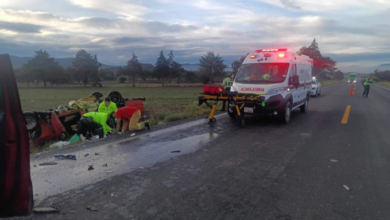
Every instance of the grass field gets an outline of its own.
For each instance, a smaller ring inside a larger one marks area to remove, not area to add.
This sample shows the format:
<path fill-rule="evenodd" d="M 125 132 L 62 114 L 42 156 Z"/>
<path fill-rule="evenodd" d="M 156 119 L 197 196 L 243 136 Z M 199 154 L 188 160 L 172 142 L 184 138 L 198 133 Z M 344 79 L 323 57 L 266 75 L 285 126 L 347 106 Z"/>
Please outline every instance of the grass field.
<path fill-rule="evenodd" d="M 24 111 L 40 111 L 52 108 L 56 108 L 61 105 L 68 105 L 69 101 L 78 99 L 89 95 L 96 91 L 100 92 L 105 95 L 114 90 L 118 91 L 126 98 L 146 98 L 145 105 L 145 109 L 147 112 L 147 116 L 151 119 L 152 125 L 154 125 L 161 121 L 168 122 L 207 113 L 209 110 L 206 106 L 198 107 L 197 104 L 197 99 L 199 92 L 202 92 L 203 88 L 201 87 L 150 87 L 134 88 L 130 87 L 114 88 L 102 87 L 104 88 L 19 88 L 23 112 Z"/>
<path fill-rule="evenodd" d="M 388 88 L 390 88 L 390 81 L 382 81 L 378 83 L 378 84 Z"/>

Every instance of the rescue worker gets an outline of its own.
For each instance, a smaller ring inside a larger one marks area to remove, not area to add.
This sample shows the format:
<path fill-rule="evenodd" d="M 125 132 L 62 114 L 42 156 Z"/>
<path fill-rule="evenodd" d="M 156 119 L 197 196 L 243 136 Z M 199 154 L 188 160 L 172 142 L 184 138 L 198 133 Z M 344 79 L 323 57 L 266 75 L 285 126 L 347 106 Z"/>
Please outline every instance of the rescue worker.
<path fill-rule="evenodd" d="M 117 107 L 115 103 L 111 101 L 112 100 L 108 97 L 104 99 L 106 100 L 100 104 L 98 110 L 99 113 L 106 113 L 110 115 L 111 113 L 112 115 L 112 113 L 117 111 Z"/>
<path fill-rule="evenodd" d="M 80 137 L 81 140 L 84 140 L 86 136 L 87 138 L 87 133 L 89 133 L 94 136 L 99 136 L 99 138 L 103 138 L 107 135 L 108 131 L 112 131 L 112 128 L 107 125 L 107 122 L 110 120 L 114 113 L 110 115 L 103 113 L 91 112 L 83 115 L 77 125 L 77 132 L 76 132 Z"/>
<path fill-rule="evenodd" d="M 369 98 L 368 97 L 370 89 L 370 84 L 373 83 L 371 76 L 367 76 L 369 77 L 365 79 L 364 84 L 363 82 L 364 88 L 363 97 Z"/>
<path fill-rule="evenodd" d="M 116 111 L 115 116 L 117 119 L 117 125 L 116 130 L 120 132 L 121 121 L 123 125 L 121 131 L 124 134 L 127 130 L 131 131 L 142 130 L 146 129 L 144 128 L 150 129 L 150 126 L 148 122 L 139 122 L 139 121 L 141 117 L 141 111 L 138 109 L 134 107 L 127 106 L 122 108 L 121 108 Z"/>
<path fill-rule="evenodd" d="M 110 115 L 116 112 L 117 111 L 117 107 L 115 103 L 111 101 L 112 100 L 108 97 L 106 97 L 104 102 L 103 102 L 99 105 L 98 112 L 102 113 L 106 113 Z M 116 125 L 115 117 L 114 116 L 110 118 L 110 119 L 107 123 L 109 126 L 114 128 Z"/>
<path fill-rule="evenodd" d="M 224 79 L 222 85 L 224 88 L 227 94 L 228 91 L 229 92 L 231 87 L 233 83 L 234 75 L 232 75 Z M 221 111 L 225 111 L 226 109 L 226 102 L 228 101 L 224 100 L 223 103 L 223 105 Z"/>

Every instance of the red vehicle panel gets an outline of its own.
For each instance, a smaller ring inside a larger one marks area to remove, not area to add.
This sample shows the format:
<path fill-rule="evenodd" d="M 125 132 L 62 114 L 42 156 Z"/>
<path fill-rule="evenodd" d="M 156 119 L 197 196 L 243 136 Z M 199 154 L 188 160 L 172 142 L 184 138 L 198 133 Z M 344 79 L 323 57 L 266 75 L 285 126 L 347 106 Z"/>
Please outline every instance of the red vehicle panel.
<path fill-rule="evenodd" d="M 0 55 L 0 217 L 9 216 L 15 216 L 26 215 L 31 212 L 33 205 L 33 198 L 32 185 L 30 173 L 30 157 L 29 140 L 27 132 L 26 121 L 23 113 L 21 107 L 18 90 L 15 79 L 10 59 L 8 55 Z"/>
<path fill-rule="evenodd" d="M 207 94 L 225 94 L 226 92 L 223 86 L 208 85 L 204 85 L 204 93 Z"/>

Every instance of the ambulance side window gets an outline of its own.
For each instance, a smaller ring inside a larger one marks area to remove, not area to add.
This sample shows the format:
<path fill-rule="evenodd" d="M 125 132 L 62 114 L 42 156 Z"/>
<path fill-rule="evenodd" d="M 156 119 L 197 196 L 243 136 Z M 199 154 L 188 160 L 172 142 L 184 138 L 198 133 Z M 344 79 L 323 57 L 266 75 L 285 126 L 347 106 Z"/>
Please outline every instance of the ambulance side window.
<path fill-rule="evenodd" d="M 291 76 L 297 75 L 297 68 L 296 64 L 293 64 L 292 67 L 292 72 Z"/>

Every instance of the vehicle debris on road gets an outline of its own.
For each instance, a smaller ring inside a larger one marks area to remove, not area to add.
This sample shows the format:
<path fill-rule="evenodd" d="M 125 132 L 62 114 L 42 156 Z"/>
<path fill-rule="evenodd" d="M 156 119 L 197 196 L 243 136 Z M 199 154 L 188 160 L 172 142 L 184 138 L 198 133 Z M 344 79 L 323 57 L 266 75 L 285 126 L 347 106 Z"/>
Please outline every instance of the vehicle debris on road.
<path fill-rule="evenodd" d="M 39 166 L 44 166 L 53 165 L 57 165 L 57 163 L 55 162 L 47 162 L 43 163 L 40 163 Z"/>
<path fill-rule="evenodd" d="M 92 206 L 89 206 L 85 208 L 88 210 L 93 211 L 98 211 L 98 209 Z"/>
<path fill-rule="evenodd" d="M 171 151 L 171 153 L 180 153 L 182 151 L 178 150 L 174 150 L 176 151 Z"/>
<path fill-rule="evenodd" d="M 108 164 L 107 163 L 102 166 L 104 167 L 108 167 Z"/>
<path fill-rule="evenodd" d="M 344 188 L 348 191 L 352 190 L 346 185 L 343 185 Z"/>
<path fill-rule="evenodd" d="M 102 155 L 99 153 L 95 152 L 96 157 L 97 156 Z"/>
<path fill-rule="evenodd" d="M 52 207 L 37 207 L 33 209 L 33 212 L 37 214 L 41 214 L 54 213 L 59 213 L 60 211 L 59 209 Z"/>
<path fill-rule="evenodd" d="M 94 170 L 94 169 L 93 165 L 89 165 L 88 167 L 88 171 Z"/>
<path fill-rule="evenodd" d="M 88 153 L 84 155 L 85 157 L 89 156 L 89 153 Z"/>
<path fill-rule="evenodd" d="M 330 159 L 330 163 L 331 162 L 337 163 L 339 161 L 335 159 Z"/>
<path fill-rule="evenodd" d="M 76 155 L 72 155 L 68 154 L 70 155 L 64 154 L 56 154 L 54 157 L 58 159 L 63 159 L 76 160 Z"/>

